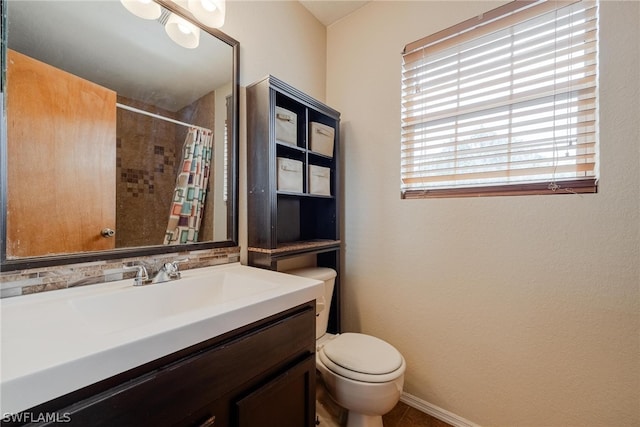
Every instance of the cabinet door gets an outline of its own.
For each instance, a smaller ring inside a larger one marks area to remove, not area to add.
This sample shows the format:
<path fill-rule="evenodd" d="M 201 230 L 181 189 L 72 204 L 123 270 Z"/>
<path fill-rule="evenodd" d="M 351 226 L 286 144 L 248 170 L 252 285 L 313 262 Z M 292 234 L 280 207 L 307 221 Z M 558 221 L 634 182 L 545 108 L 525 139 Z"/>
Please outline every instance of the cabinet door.
<path fill-rule="evenodd" d="M 240 400 L 235 403 L 238 416 L 238 427 L 298 427 L 305 426 L 310 427 L 314 425 L 315 411 L 315 355 L 312 354 L 296 365 L 289 369 Z"/>

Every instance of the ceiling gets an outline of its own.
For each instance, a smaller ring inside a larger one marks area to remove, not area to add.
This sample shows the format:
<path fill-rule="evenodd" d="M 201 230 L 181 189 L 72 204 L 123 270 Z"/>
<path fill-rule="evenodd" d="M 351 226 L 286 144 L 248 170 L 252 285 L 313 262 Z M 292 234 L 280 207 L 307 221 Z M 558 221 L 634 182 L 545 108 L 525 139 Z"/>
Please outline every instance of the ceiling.
<path fill-rule="evenodd" d="M 328 26 L 353 12 L 368 3 L 370 1 L 340 0 L 299 0 L 302 5 L 308 10 L 322 23 L 326 26 Z"/>

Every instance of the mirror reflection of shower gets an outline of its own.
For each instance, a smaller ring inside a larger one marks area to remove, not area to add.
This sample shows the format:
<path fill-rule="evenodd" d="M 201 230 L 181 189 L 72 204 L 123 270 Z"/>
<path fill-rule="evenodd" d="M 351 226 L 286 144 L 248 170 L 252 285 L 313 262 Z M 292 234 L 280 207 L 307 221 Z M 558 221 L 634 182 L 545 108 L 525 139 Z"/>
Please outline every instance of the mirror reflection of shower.
<path fill-rule="evenodd" d="M 164 245 L 195 243 L 204 240 L 212 240 L 214 226 L 201 220 L 206 216 L 213 222 L 213 216 L 207 213 L 213 209 L 213 195 L 216 191 L 212 176 L 213 168 L 214 133 L 215 125 L 216 95 L 215 90 L 174 113 L 119 96 L 117 129 L 118 137 L 117 158 L 119 181 L 117 185 L 117 227 L 121 232 L 116 242 L 118 247 L 139 246 L 152 237 L 153 244 Z M 141 126 L 146 129 L 142 139 L 138 131 Z"/>

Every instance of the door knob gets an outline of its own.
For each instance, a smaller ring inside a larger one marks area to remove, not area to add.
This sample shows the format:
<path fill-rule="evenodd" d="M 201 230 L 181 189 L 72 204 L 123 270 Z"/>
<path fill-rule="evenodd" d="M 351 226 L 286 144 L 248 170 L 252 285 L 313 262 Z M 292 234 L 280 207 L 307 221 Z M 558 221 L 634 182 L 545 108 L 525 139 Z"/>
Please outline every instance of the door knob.
<path fill-rule="evenodd" d="M 112 229 L 108 228 L 104 228 L 103 230 L 102 228 L 101 234 L 103 237 L 108 238 L 112 237 L 115 235 L 115 231 Z"/>

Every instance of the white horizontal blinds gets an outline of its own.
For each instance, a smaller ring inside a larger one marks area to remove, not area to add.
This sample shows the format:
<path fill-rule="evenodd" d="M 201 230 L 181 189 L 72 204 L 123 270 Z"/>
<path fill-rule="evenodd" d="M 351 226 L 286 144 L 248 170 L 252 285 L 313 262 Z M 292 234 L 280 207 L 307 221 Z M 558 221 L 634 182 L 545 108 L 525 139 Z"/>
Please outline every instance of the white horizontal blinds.
<path fill-rule="evenodd" d="M 593 187 L 596 180 L 597 92 L 597 2 L 514 2 L 488 13 L 483 20 L 472 20 L 451 29 L 408 45 L 403 55 L 402 102 L 402 188 L 403 192 L 541 183 L 540 187 L 556 190 L 569 181 L 585 180 Z"/>

